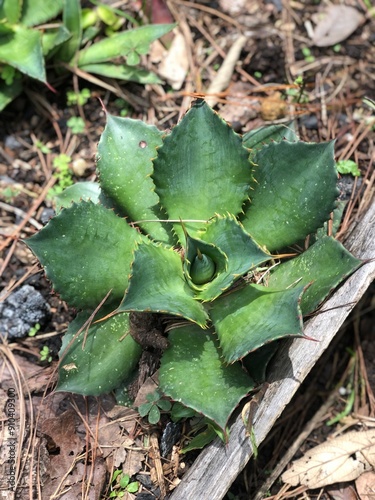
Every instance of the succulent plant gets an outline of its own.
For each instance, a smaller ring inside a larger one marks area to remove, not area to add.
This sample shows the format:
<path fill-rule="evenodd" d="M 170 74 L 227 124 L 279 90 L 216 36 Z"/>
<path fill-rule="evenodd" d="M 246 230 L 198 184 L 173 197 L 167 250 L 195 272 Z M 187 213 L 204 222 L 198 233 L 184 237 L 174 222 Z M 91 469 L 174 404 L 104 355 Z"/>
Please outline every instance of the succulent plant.
<path fill-rule="evenodd" d="M 80 310 L 64 338 L 60 358 L 58 390 L 94 395 L 110 391 L 124 384 L 136 369 L 143 347 L 133 338 L 131 314 L 152 313 L 168 319 L 168 348 L 162 353 L 159 380 L 162 394 L 204 415 L 224 431 L 235 406 L 255 387 L 258 375 L 267 362 L 267 345 L 285 337 L 303 337 L 303 315 L 312 312 L 341 281 L 362 264 L 322 228 L 335 208 L 338 191 L 332 142 L 319 144 L 300 142 L 292 126 L 278 125 L 239 135 L 202 100 L 197 100 L 172 132 L 164 132 L 141 121 L 107 115 L 107 123 L 98 148 L 97 165 L 99 176 L 99 187 L 88 186 L 89 200 L 84 197 L 85 185 L 75 185 L 65 196 L 61 212 L 26 242 L 42 264 L 56 291 L 71 305 Z M 307 236 L 312 244 L 304 251 Z"/>

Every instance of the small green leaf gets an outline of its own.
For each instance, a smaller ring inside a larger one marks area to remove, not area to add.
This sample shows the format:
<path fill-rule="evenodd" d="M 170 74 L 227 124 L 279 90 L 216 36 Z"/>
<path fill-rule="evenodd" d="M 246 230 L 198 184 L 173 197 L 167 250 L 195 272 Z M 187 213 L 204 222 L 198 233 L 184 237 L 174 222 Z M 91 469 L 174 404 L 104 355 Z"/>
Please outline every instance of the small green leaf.
<path fill-rule="evenodd" d="M 181 121 L 164 140 L 163 146 L 158 150 L 158 156 L 155 160 L 153 177 L 162 206 L 166 209 L 171 219 L 182 220 L 192 238 L 196 236 L 196 231 L 202 227 L 205 221 L 218 214 L 230 213 L 235 215 L 241 212 L 243 203 L 247 198 L 251 177 L 251 168 L 248 160 L 249 152 L 243 147 L 241 138 L 203 101 L 197 100 Z M 182 244 L 184 241 L 184 233 L 180 224 L 175 222 L 174 228 Z"/>
<path fill-rule="evenodd" d="M 342 160 L 337 162 L 337 169 L 340 174 L 350 174 L 354 176 L 359 176 L 362 174 L 361 173 L 358 167 L 357 163 L 351 160 Z"/>
<path fill-rule="evenodd" d="M 255 156 L 256 165 L 254 175 L 256 182 L 250 195 L 251 201 L 250 206 L 246 209 L 245 216 L 242 222 L 245 228 L 258 243 L 267 247 L 269 251 L 279 250 L 301 240 L 321 227 L 335 207 L 335 201 L 338 195 L 337 182 L 337 173 L 333 156 L 333 142 L 317 144 L 300 142 L 294 143 L 284 141 L 279 143 L 272 143 L 263 147 Z"/>
<path fill-rule="evenodd" d="M 85 308 L 95 308 L 111 289 L 110 300 L 120 302 L 128 284 L 128 279 L 135 246 L 143 237 L 124 220 L 116 216 L 112 211 L 91 202 L 81 202 L 63 210 L 44 227 L 41 231 L 25 241 L 44 266 L 47 275 L 62 298 L 76 307 Z"/>
<path fill-rule="evenodd" d="M 152 405 L 152 406 L 148 414 L 148 422 L 153 425 L 157 424 L 159 422 L 161 417 L 160 412 L 160 411 L 157 405 Z"/>
<path fill-rule="evenodd" d="M 126 488 L 128 485 L 130 481 L 130 476 L 127 474 L 123 474 L 120 479 L 119 484 L 121 488 Z"/>
<path fill-rule="evenodd" d="M 122 302 L 117 311 L 144 311 L 161 312 L 181 316 L 202 326 L 206 324 L 208 317 L 202 305 L 194 299 L 193 291 L 187 284 L 183 273 L 181 256 L 172 249 L 150 243 L 139 245 L 135 252 L 129 287 Z"/>
<path fill-rule="evenodd" d="M 141 417 L 145 417 L 149 413 L 154 404 L 150 402 L 149 403 L 145 403 L 139 406 L 138 408 L 138 412 Z"/>
<path fill-rule="evenodd" d="M 269 286 L 280 288 L 288 287 L 297 282 L 299 286 L 312 283 L 303 294 L 301 302 L 301 307 L 303 314 L 307 314 L 313 311 L 342 280 L 352 273 L 362 265 L 362 261 L 356 258 L 352 255 L 336 240 L 331 237 L 326 237 L 321 238 L 306 251 L 297 257 L 281 264 L 274 269 L 271 274 L 269 280 Z"/>
<path fill-rule="evenodd" d="M 166 399 L 161 399 L 157 402 L 157 406 L 161 409 L 159 410 L 165 411 L 167 412 L 171 410 L 172 405 L 170 401 Z"/>
<path fill-rule="evenodd" d="M 228 366 L 223 365 L 217 341 L 212 331 L 205 331 L 194 325 L 190 325 L 172 330 L 169 334 L 170 347 L 165 351 L 162 358 L 159 377 L 160 383 L 160 388 L 166 395 L 206 416 L 215 422 L 224 431 L 229 417 L 239 402 L 254 386 L 253 382 L 245 373 L 239 364 Z"/>
<path fill-rule="evenodd" d="M 213 302 L 210 314 L 214 327 L 218 335 L 225 360 L 229 363 L 236 361 L 267 343 L 288 336 L 303 336 L 302 316 L 299 304 L 304 287 L 300 286 L 287 290 L 273 289 L 258 285 L 249 285 L 221 296 Z"/>
<path fill-rule="evenodd" d="M 108 38 L 105 38 L 98 42 L 81 51 L 78 60 L 78 66 L 81 67 L 90 64 L 95 64 L 103 62 L 107 62 L 121 56 L 126 57 L 132 54 L 136 54 L 147 53 L 149 48 L 150 43 L 172 30 L 176 26 L 171 24 L 159 24 L 155 25 L 149 25 L 119 33 Z"/>
<path fill-rule="evenodd" d="M 45 30 L 42 36 L 42 40 L 43 54 L 47 57 L 51 57 L 54 53 L 56 48 L 57 48 L 70 38 L 70 34 L 64 26 L 60 26 L 59 28 Z"/>
<path fill-rule="evenodd" d="M 138 491 L 139 487 L 140 486 L 138 481 L 132 481 L 127 487 L 127 491 L 130 493 L 136 493 Z"/>
<path fill-rule="evenodd" d="M 158 147 L 162 145 L 161 133 L 156 127 L 148 125 L 139 120 L 134 120 L 126 118 L 120 118 L 107 114 L 107 124 L 99 143 L 97 165 L 100 177 L 100 184 L 104 193 L 112 199 L 115 203 L 121 209 L 146 232 L 156 239 L 163 242 L 172 243 L 173 239 L 166 224 L 158 221 L 164 218 L 158 205 L 160 200 L 154 190 L 154 184 L 151 178 L 153 170 L 152 159 L 156 157 Z"/>
<path fill-rule="evenodd" d="M 212 425 L 208 425 L 206 429 L 202 432 L 201 432 L 192 439 L 187 446 L 184 447 L 181 451 L 182 454 L 184 454 L 194 450 L 202 449 L 213 441 L 217 436 L 216 432 Z"/>
<path fill-rule="evenodd" d="M 92 323 L 88 331 L 84 330 L 75 338 L 76 334 L 89 318 L 90 314 L 86 312 L 78 315 L 76 319 L 70 324 L 67 332 L 64 336 L 60 356 L 58 391 L 68 391 L 85 395 L 98 395 L 109 392 L 114 389 L 129 376 L 136 366 L 141 354 L 141 348 L 133 339 L 129 333 L 129 324 L 128 315 L 122 314 L 97 323 Z M 99 313 L 96 319 L 103 317 Z M 85 347 L 82 347 L 85 338 Z"/>

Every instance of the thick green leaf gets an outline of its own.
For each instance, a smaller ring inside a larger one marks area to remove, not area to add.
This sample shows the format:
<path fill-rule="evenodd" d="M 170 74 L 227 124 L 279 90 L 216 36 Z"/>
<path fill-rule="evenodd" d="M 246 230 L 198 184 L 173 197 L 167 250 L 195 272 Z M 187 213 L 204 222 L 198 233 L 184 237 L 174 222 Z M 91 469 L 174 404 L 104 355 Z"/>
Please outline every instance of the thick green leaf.
<path fill-rule="evenodd" d="M 229 287 L 234 281 L 260 264 L 271 259 L 270 255 L 262 250 L 259 246 L 236 220 L 233 216 L 229 215 L 225 217 L 217 216 L 207 225 L 204 232 L 199 233 L 199 237 L 204 241 L 212 243 L 227 255 L 227 269 L 223 272 L 218 272 L 214 280 L 207 284 L 204 289 L 198 292 L 198 298 L 204 301 L 213 300 Z"/>
<path fill-rule="evenodd" d="M 254 175 L 256 182 L 251 193 L 251 204 L 247 209 L 242 222 L 245 228 L 255 239 L 259 244 L 264 245 L 271 251 L 283 248 L 305 238 L 308 234 L 313 233 L 328 219 L 330 214 L 335 208 L 335 201 L 338 195 L 337 183 L 337 173 L 333 156 L 333 142 L 317 144 L 300 142 L 294 143 L 284 142 L 274 143 L 264 146 L 255 156 L 256 165 Z"/>
<path fill-rule="evenodd" d="M 89 318 L 89 313 L 80 313 L 70 325 L 67 332 L 64 336 L 60 356 L 58 391 L 68 391 L 85 395 L 99 395 L 111 391 L 121 384 L 131 373 L 137 365 L 142 349 L 134 340 L 129 333 L 129 320 L 127 314 L 120 314 L 98 323 L 92 323 L 87 332 L 85 327 L 82 332 L 75 338 L 76 334 Z M 84 349 L 82 347 L 85 340 Z"/>
<path fill-rule="evenodd" d="M 82 37 L 81 14 L 81 9 L 80 0 L 64 0 L 63 17 L 63 22 L 66 29 L 71 33 L 71 37 L 60 47 L 58 54 L 58 59 L 64 62 L 69 62 L 76 63 L 75 59 L 78 57 L 78 53 L 80 46 Z"/>
<path fill-rule="evenodd" d="M 117 311 L 146 311 L 167 313 L 186 318 L 202 326 L 206 324 L 208 317 L 202 305 L 194 299 L 192 290 L 185 281 L 182 266 L 181 256 L 171 248 L 166 248 L 162 246 L 150 243 L 139 245 L 135 253 L 129 287 L 123 300 Z"/>
<path fill-rule="evenodd" d="M 110 61 L 120 56 L 127 57 L 137 54 L 144 54 L 148 52 L 150 43 L 159 38 L 173 29 L 176 26 L 172 24 L 157 24 L 153 25 L 149 25 L 119 33 L 95 43 L 87 48 L 81 51 L 78 60 L 78 66 L 81 67 L 89 64 L 93 64 Z"/>
<path fill-rule="evenodd" d="M 190 220 L 207 220 L 217 214 L 238 214 L 242 209 L 242 205 L 248 196 L 248 191 L 251 180 L 251 168 L 248 159 L 249 153 L 242 145 L 241 139 L 203 100 L 197 100 L 181 121 L 164 140 L 154 164 L 154 181 L 162 204 L 172 219 L 182 219 L 189 234 L 194 237 L 198 229 L 202 227 L 202 222 L 195 223 Z M 180 241 L 184 241 L 183 230 L 178 222 L 174 227 Z"/>
<path fill-rule="evenodd" d="M 63 8 L 63 0 L 23 0 L 22 5 L 22 14 L 21 23 L 26 26 L 30 27 L 45 23 L 50 20 L 56 18 Z"/>
<path fill-rule="evenodd" d="M 109 78 L 113 78 L 128 81 L 136 82 L 142 84 L 160 84 L 162 82 L 155 73 L 139 68 L 123 64 L 122 65 L 110 63 L 100 63 L 96 64 L 92 64 L 80 66 L 80 69 L 89 73 L 97 74 Z"/>
<path fill-rule="evenodd" d="M 284 139 L 291 142 L 297 142 L 299 139 L 296 133 L 295 128 L 295 122 L 291 122 L 286 124 L 271 125 L 252 130 L 243 135 L 243 145 L 248 148 L 253 149 L 260 149 L 266 144 L 273 142 L 280 142 Z"/>
<path fill-rule="evenodd" d="M 128 225 L 125 220 L 118 217 L 112 211 L 91 202 L 82 202 L 63 210 L 54 218 L 38 233 L 28 239 L 26 243 L 36 255 L 44 267 L 48 277 L 52 282 L 56 291 L 61 294 L 62 298 L 75 307 L 84 308 L 95 308 L 111 289 L 110 300 L 120 302 L 127 287 L 133 254 L 136 244 L 143 238 L 136 230 Z"/>
<path fill-rule="evenodd" d="M 154 190 L 154 184 L 151 177 L 153 169 L 152 160 L 157 154 L 157 148 L 162 144 L 161 133 L 156 127 L 148 125 L 141 121 L 125 118 L 120 118 L 107 114 L 107 124 L 99 142 L 97 166 L 100 177 L 100 184 L 103 192 L 135 222 L 146 232 L 159 241 L 172 243 L 173 239 L 167 225 L 158 220 L 166 218 L 161 213 L 158 205 L 159 199 Z"/>
<path fill-rule="evenodd" d="M 12 34 L 5 34 L 0 37 L 0 61 L 8 64 L 25 74 L 42 82 L 46 83 L 46 78 L 43 53 L 42 50 L 41 33 L 36 30 L 25 28 L 20 25 L 16 25 Z"/>
<path fill-rule="evenodd" d="M 6 20 L 9 24 L 14 24 L 18 22 L 20 18 L 22 9 L 22 0 L 3 0 L 0 3 L 0 21 Z"/>
<path fill-rule="evenodd" d="M 238 360 L 267 343 L 288 336 L 303 336 L 302 316 L 299 304 L 304 287 L 300 286 L 287 290 L 271 288 L 253 284 L 246 286 L 222 296 L 213 302 L 210 314 L 214 327 L 218 335 L 225 360 L 230 363 Z"/>
<path fill-rule="evenodd" d="M 86 201 L 90 200 L 95 204 L 99 202 L 100 192 L 101 192 L 99 184 L 96 182 L 87 181 L 85 182 L 78 182 L 73 185 L 68 187 L 61 193 L 55 197 L 56 214 L 60 212 L 62 208 L 66 208 L 71 206 L 73 202 L 77 203 L 81 201 Z"/>
<path fill-rule="evenodd" d="M 0 80 L 0 112 L 13 100 L 22 92 L 22 83 L 20 78 L 15 78 L 12 84 L 8 85 L 4 82 Z"/>
<path fill-rule="evenodd" d="M 290 286 L 298 281 L 298 286 L 312 283 L 302 296 L 301 307 L 303 314 L 307 314 L 313 311 L 342 280 L 356 270 L 362 265 L 362 261 L 356 258 L 352 255 L 336 240 L 327 236 L 321 238 L 306 251 L 299 256 L 286 262 L 281 264 L 272 271 L 269 280 L 269 285 L 273 287 L 282 288 Z"/>
<path fill-rule="evenodd" d="M 160 388 L 166 395 L 206 416 L 215 422 L 221 429 L 225 430 L 229 417 L 242 398 L 255 387 L 251 378 L 247 376 L 239 364 L 227 366 L 222 363 L 222 356 L 215 335 L 210 331 L 204 331 L 194 324 L 182 327 L 174 329 L 169 334 L 170 347 L 165 351 L 162 358 L 159 376 Z"/>

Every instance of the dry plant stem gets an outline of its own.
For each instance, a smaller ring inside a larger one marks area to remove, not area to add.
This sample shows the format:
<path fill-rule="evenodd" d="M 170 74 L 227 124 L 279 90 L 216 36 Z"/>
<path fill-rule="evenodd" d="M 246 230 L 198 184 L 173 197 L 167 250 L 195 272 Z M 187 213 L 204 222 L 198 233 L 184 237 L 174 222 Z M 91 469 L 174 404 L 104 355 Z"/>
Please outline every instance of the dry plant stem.
<path fill-rule="evenodd" d="M 326 309 L 336 308 L 333 310 L 316 316 L 306 323 L 305 334 L 319 341 L 311 342 L 304 339 L 297 339 L 286 343 L 280 350 L 270 373 L 270 386 L 259 406 L 253 425 L 254 434 L 258 446 L 265 438 L 278 418 L 318 359 L 326 349 L 348 315 L 367 289 L 375 277 L 375 261 L 370 261 L 375 255 L 375 202 L 373 202 L 356 226 L 351 230 L 345 245 L 354 255 L 368 261 L 356 273 L 345 282 L 325 304 Z M 253 454 L 251 442 L 246 435 L 244 424 L 240 416 L 231 428 L 229 442 L 224 446 L 218 439 L 201 453 L 176 490 L 172 494 L 169 500 L 184 500 L 188 498 L 201 498 L 202 492 L 211 500 L 219 500 L 223 497 L 233 481 Z M 353 304 L 342 307 L 349 302 Z"/>
<path fill-rule="evenodd" d="M 19 234 L 29 221 L 32 216 L 44 200 L 47 193 L 50 188 L 55 184 L 56 180 L 55 178 L 51 177 L 45 185 L 40 195 L 34 202 L 28 211 L 22 222 L 18 225 L 16 230 L 6 239 L 0 247 L 0 252 L 6 248 L 13 239 L 17 238 Z"/>
<path fill-rule="evenodd" d="M 236 40 L 229 50 L 216 76 L 210 85 L 207 91 L 208 94 L 214 94 L 223 91 L 227 88 L 230 83 L 234 70 L 240 56 L 242 50 L 246 43 L 247 39 L 246 37 L 242 35 Z M 212 107 L 216 104 L 217 100 L 215 96 L 206 98 L 206 102 Z"/>

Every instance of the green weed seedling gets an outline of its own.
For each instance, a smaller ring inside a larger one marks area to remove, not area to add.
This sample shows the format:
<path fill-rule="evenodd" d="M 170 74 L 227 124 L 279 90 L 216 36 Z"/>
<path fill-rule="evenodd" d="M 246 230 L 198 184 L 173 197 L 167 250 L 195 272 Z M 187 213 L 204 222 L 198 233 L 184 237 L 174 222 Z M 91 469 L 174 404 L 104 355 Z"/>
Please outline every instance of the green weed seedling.
<path fill-rule="evenodd" d="M 91 96 L 91 91 L 87 88 L 83 88 L 77 93 L 74 91 L 68 90 L 66 94 L 67 96 L 67 105 L 69 106 L 78 105 L 83 106 L 87 103 Z"/>
<path fill-rule="evenodd" d="M 147 394 L 146 398 L 148 402 L 143 404 L 139 406 L 138 411 L 141 417 L 148 416 L 148 422 L 153 425 L 159 423 L 161 416 L 161 411 L 167 412 L 171 410 L 172 405 L 170 401 L 166 399 L 163 399 L 163 397 L 157 389 L 154 393 Z"/>
<path fill-rule="evenodd" d="M 124 497 L 126 492 L 131 493 L 136 493 L 139 489 L 139 481 L 130 481 L 130 477 L 128 474 L 124 474 L 120 469 L 114 471 L 111 482 L 111 492 L 108 498 L 120 498 Z"/>
<path fill-rule="evenodd" d="M 67 121 L 67 125 L 71 130 L 73 134 L 80 134 L 84 132 L 85 130 L 85 124 L 84 120 L 80 117 L 72 117 Z"/>
<path fill-rule="evenodd" d="M 34 337 L 40 329 L 41 327 L 42 326 L 38 323 L 37 323 L 29 330 L 28 335 L 30 337 Z"/>
<path fill-rule="evenodd" d="M 357 163 L 352 160 L 342 160 L 337 162 L 337 169 L 340 174 L 350 174 L 354 176 L 359 176 L 362 174 L 361 173 L 358 167 Z"/>
<path fill-rule="evenodd" d="M 52 360 L 52 356 L 50 354 L 50 350 L 48 346 L 43 346 L 43 347 L 40 352 L 40 361 L 47 361 L 49 364 Z"/>
<path fill-rule="evenodd" d="M 202 100 L 198 98 L 176 127 L 167 132 L 137 120 L 107 115 L 107 124 L 99 143 L 97 162 L 99 184 L 89 185 L 94 198 L 87 201 L 80 194 L 87 193 L 87 183 L 77 183 L 69 203 L 42 229 L 26 242 L 42 264 L 57 293 L 79 312 L 63 338 L 57 390 L 89 395 L 97 395 L 115 390 L 136 377 L 143 346 L 137 334 L 142 323 L 151 338 L 157 337 L 158 328 L 150 326 L 150 312 L 163 321 L 168 318 L 167 339 L 160 361 L 158 393 L 143 410 L 155 422 L 162 408 L 160 396 L 165 396 L 203 415 L 226 440 L 228 420 L 235 408 L 262 381 L 268 361 L 277 350 L 279 340 L 288 337 L 304 337 L 303 317 L 313 311 L 338 284 L 363 264 L 323 229 L 338 201 L 337 170 L 334 158 L 334 143 L 308 143 L 300 141 L 292 125 L 274 125 L 239 135 Z M 256 268 L 267 268 L 259 279 Z"/>

